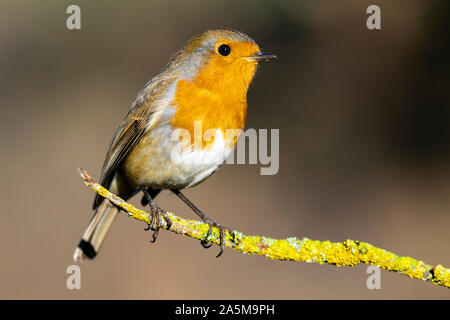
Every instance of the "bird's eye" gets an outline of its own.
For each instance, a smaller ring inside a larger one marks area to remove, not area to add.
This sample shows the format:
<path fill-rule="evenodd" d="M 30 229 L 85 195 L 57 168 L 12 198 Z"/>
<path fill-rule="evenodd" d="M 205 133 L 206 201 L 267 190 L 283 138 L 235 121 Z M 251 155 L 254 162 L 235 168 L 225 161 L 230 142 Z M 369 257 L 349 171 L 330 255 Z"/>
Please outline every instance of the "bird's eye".
<path fill-rule="evenodd" d="M 227 56 L 231 53 L 231 49 L 228 45 L 224 44 L 220 46 L 219 45 L 218 52 L 219 54 L 223 56 Z"/>

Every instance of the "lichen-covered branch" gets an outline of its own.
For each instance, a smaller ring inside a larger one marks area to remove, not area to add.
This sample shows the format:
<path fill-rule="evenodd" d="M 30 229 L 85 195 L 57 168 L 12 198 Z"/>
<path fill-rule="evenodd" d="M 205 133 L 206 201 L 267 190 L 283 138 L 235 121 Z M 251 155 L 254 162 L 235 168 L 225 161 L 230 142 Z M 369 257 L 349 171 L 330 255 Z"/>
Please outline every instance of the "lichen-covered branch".
<path fill-rule="evenodd" d="M 441 265 L 433 266 L 409 257 L 402 257 L 388 251 L 376 247 L 368 243 L 351 240 L 341 242 L 319 241 L 304 238 L 300 239 L 292 237 L 285 239 L 276 239 L 260 236 L 249 236 L 235 230 L 235 239 L 227 232 L 225 237 L 226 247 L 231 248 L 241 253 L 265 256 L 270 259 L 311 262 L 322 264 L 326 263 L 338 266 L 352 266 L 362 263 L 375 265 L 389 271 L 394 271 L 412 278 L 433 283 L 450 289 L 450 269 L 446 268 Z M 138 209 L 94 182 L 90 176 L 85 170 L 78 170 L 86 185 L 124 210 L 130 217 L 151 224 L 151 216 L 148 212 Z M 173 222 L 169 230 L 166 223 L 162 221 L 163 228 L 178 234 L 188 236 L 200 240 L 205 240 L 210 225 L 194 220 L 183 219 L 167 211 L 167 213 Z M 218 228 L 214 228 L 207 240 L 220 245 L 220 236 Z"/>

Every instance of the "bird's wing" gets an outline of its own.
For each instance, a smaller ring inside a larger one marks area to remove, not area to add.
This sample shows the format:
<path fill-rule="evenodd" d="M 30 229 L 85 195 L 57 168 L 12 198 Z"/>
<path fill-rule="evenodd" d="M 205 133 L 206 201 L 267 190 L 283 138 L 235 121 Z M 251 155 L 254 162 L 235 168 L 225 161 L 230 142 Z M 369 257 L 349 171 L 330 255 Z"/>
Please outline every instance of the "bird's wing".
<path fill-rule="evenodd" d="M 157 120 L 158 116 L 155 116 L 157 110 L 162 104 L 158 103 L 166 86 L 170 83 L 169 79 L 157 76 L 145 85 L 143 89 L 139 92 L 129 111 L 116 132 L 110 144 L 102 170 L 99 182 L 104 188 L 109 188 L 119 166 L 126 158 L 144 135 L 153 125 Z M 96 195 L 93 208 L 95 209 L 101 204 L 103 197 Z"/>

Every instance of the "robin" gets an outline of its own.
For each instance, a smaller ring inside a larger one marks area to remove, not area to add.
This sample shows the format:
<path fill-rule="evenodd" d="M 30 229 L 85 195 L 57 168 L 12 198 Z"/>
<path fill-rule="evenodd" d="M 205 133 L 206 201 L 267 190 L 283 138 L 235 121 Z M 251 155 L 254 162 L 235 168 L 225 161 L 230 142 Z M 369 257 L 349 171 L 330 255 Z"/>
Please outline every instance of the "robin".
<path fill-rule="evenodd" d="M 142 204 L 151 206 L 152 224 L 147 228 L 154 230 L 152 243 L 156 240 L 163 216 L 170 227 L 170 217 L 153 201 L 163 188 L 170 190 L 189 206 L 204 222 L 209 224 L 208 236 L 213 226 L 220 230 L 221 246 L 219 257 L 225 248 L 224 235 L 226 228 L 209 218 L 181 193 L 181 189 L 193 187 L 203 181 L 217 170 L 236 146 L 237 137 L 245 126 L 247 103 L 246 98 L 248 89 L 257 69 L 258 62 L 276 58 L 274 54 L 263 53 L 253 39 L 241 32 L 232 30 L 219 29 L 207 31 L 191 39 L 170 61 L 163 70 L 147 83 L 138 94 L 131 107 L 115 134 L 109 147 L 99 180 L 100 184 L 125 200 L 142 191 L 144 195 Z M 74 254 L 74 260 L 79 261 L 94 258 L 98 253 L 107 233 L 120 209 L 97 194 L 93 207 L 95 212 Z M 212 137 L 195 142 L 194 129 L 199 122 L 203 131 L 213 132 Z M 227 134 L 228 130 L 237 130 L 238 134 L 231 137 Z M 187 134 L 191 139 L 175 139 Z M 201 243 L 206 247 L 211 246 L 205 240 Z"/>

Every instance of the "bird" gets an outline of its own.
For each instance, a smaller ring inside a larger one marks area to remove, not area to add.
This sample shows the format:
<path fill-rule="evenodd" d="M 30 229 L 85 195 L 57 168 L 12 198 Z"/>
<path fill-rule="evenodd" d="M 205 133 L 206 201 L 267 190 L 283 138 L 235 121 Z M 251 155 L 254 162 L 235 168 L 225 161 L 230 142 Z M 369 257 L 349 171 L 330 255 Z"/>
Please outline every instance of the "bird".
<path fill-rule="evenodd" d="M 112 138 L 101 172 L 99 183 L 110 191 L 125 200 L 141 192 L 143 193 L 142 204 L 150 206 L 152 222 L 146 230 L 154 230 L 152 242 L 156 241 L 163 217 L 170 228 L 171 221 L 165 211 L 159 207 L 154 200 L 161 190 L 170 190 L 191 208 L 210 227 L 206 239 L 214 226 L 220 230 L 220 256 L 225 248 L 224 233 L 228 229 L 210 218 L 194 205 L 180 190 L 196 186 L 214 173 L 223 163 L 236 146 L 237 139 L 245 124 L 247 113 L 247 92 L 257 70 L 259 62 L 278 58 L 273 54 L 262 52 L 254 40 L 242 32 L 230 29 L 213 29 L 194 36 L 173 56 L 162 70 L 143 86 L 138 93 L 129 110 Z M 83 261 L 96 257 L 115 218 L 120 209 L 108 200 L 96 194 L 93 206 L 94 213 L 73 255 L 74 261 Z M 212 132 L 210 139 L 196 139 L 194 130 L 199 123 L 203 132 Z M 212 246 L 205 240 L 201 242 L 204 247 Z M 235 135 L 226 135 L 230 129 Z"/>

